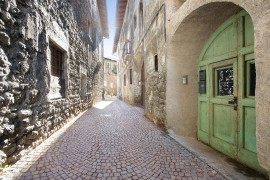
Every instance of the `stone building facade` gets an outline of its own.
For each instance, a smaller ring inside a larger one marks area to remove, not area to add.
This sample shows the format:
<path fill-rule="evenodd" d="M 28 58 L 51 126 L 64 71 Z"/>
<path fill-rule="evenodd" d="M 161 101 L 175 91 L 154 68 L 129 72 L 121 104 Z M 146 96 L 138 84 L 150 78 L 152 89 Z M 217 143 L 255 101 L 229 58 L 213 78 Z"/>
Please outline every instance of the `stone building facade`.
<path fill-rule="evenodd" d="M 270 124 L 268 114 L 270 108 L 269 101 L 270 97 L 269 86 L 269 42 L 270 1 L 220 0 L 162 0 L 154 1 L 146 0 L 130 1 L 118 0 L 117 27 L 114 50 L 119 53 L 119 80 L 121 84 L 117 94 L 125 101 L 132 103 L 144 102 L 145 114 L 158 124 L 163 124 L 169 132 L 184 136 L 196 138 L 223 153 L 256 170 L 266 174 L 270 172 L 270 133 L 269 128 Z M 133 84 L 127 84 L 130 74 L 128 69 L 132 69 Z M 123 85 L 127 79 L 126 86 Z"/>
<path fill-rule="evenodd" d="M 14 162 L 49 136 L 63 125 L 67 120 L 90 107 L 94 101 L 100 101 L 103 88 L 103 38 L 108 36 L 106 0 L 64 0 L 58 1 L 52 0 L 38 1 L 4 0 L 0 2 L 1 11 L 0 14 L 0 164 Z"/>
<path fill-rule="evenodd" d="M 126 12 L 123 19 L 119 18 L 124 15 L 119 12 L 117 16 L 118 19 L 116 23 L 123 26 L 121 30 L 116 31 L 115 40 L 114 52 L 118 50 L 119 58 L 119 85 L 118 96 L 125 101 L 132 104 L 140 104 L 144 106 L 146 116 L 154 121 L 158 124 L 161 125 L 165 124 L 165 119 L 166 109 L 165 105 L 166 97 L 165 93 L 166 87 L 166 63 L 164 47 L 165 45 L 165 7 L 162 0 L 152 1 L 141 1 L 137 0 L 135 1 L 118 1 L 118 6 L 125 7 L 121 4 L 126 4 Z"/>
<path fill-rule="evenodd" d="M 112 59 L 104 58 L 104 90 L 105 95 L 117 96 L 117 61 Z"/>

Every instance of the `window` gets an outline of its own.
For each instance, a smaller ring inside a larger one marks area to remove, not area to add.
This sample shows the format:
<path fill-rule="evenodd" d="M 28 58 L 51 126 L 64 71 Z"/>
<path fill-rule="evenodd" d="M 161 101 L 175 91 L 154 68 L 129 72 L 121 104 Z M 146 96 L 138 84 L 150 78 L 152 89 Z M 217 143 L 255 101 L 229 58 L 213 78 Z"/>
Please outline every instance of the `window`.
<path fill-rule="evenodd" d="M 133 19 L 133 23 L 134 31 L 136 29 L 137 23 L 137 19 L 136 15 L 134 15 Z"/>
<path fill-rule="evenodd" d="M 124 75 L 124 86 L 126 86 L 126 75 Z"/>
<path fill-rule="evenodd" d="M 139 25 L 140 33 L 144 32 L 143 31 L 143 4 L 144 3 L 140 2 L 139 9 Z"/>
<path fill-rule="evenodd" d="M 154 67 L 156 72 L 158 72 L 158 55 L 155 55 L 154 60 Z"/>
<path fill-rule="evenodd" d="M 116 74 L 117 72 L 117 65 L 113 65 L 113 67 L 112 72 Z"/>
<path fill-rule="evenodd" d="M 107 84 L 107 81 L 104 81 L 104 85 L 106 88 Z"/>
<path fill-rule="evenodd" d="M 63 75 L 63 52 L 56 47 L 57 46 L 51 45 L 50 44 L 51 56 L 51 75 L 53 76 L 60 77 L 58 78 L 62 79 L 64 78 Z"/>
<path fill-rule="evenodd" d="M 248 61 L 246 64 L 246 97 L 250 97 L 255 96 L 256 88 L 256 69 L 255 62 L 253 59 L 252 61 Z"/>
<path fill-rule="evenodd" d="M 250 72 L 249 77 L 249 96 L 255 96 L 256 80 L 256 69 L 254 61 L 253 63 L 250 63 L 249 66 L 250 66 L 249 68 Z"/>
<path fill-rule="evenodd" d="M 129 40 L 126 40 L 125 44 L 124 45 L 124 52 L 127 54 L 131 54 L 131 44 Z"/>
<path fill-rule="evenodd" d="M 130 84 L 132 84 L 132 69 L 130 69 Z"/>
<path fill-rule="evenodd" d="M 90 38 L 92 34 L 91 28 L 92 29 L 91 25 L 91 21 L 88 21 L 88 31 Z"/>
<path fill-rule="evenodd" d="M 108 70 L 109 68 L 110 70 L 110 63 L 108 63 L 106 65 Z"/>
<path fill-rule="evenodd" d="M 106 73 L 109 73 L 110 71 L 110 63 L 106 63 Z"/>
<path fill-rule="evenodd" d="M 61 98 L 65 97 L 65 73 L 64 75 L 65 69 L 64 71 L 65 63 L 64 59 L 65 57 L 65 52 L 51 42 L 49 44 L 51 62 L 51 68 L 50 66 L 51 72 L 50 89 L 49 98 L 52 99 Z"/>

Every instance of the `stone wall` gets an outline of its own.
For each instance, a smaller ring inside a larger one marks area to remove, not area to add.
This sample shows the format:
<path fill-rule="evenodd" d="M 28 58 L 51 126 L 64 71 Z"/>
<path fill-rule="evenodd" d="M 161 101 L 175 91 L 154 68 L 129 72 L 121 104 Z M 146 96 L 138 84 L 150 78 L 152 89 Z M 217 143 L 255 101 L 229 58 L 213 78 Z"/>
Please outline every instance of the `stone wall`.
<path fill-rule="evenodd" d="M 122 33 L 121 31 L 119 42 L 118 42 L 120 49 L 118 53 L 119 59 L 119 63 L 120 63 L 118 72 L 119 82 L 120 80 L 119 87 L 120 85 L 122 90 L 118 91 L 118 96 L 123 100 L 128 103 L 133 104 L 134 102 L 134 97 L 133 82 L 131 85 L 130 80 L 130 70 L 131 68 L 133 72 L 134 71 L 133 66 L 133 57 L 132 52 L 133 54 L 134 33 L 134 25 L 133 23 L 134 13 L 136 6 L 137 1 L 128 1 L 127 5 L 126 9 L 127 8 L 125 16 L 122 27 Z M 124 83 L 125 79 L 127 81 Z"/>
<path fill-rule="evenodd" d="M 129 54 L 125 54 L 120 49 L 120 63 L 121 70 L 118 76 L 122 83 L 121 96 L 124 101 L 133 104 L 143 104 L 145 108 L 145 115 L 156 123 L 164 126 L 166 113 L 165 105 L 166 97 L 165 95 L 166 91 L 166 73 L 165 44 L 166 40 L 165 31 L 165 13 L 164 0 L 152 1 L 146 0 L 148 1 L 141 1 L 142 4 L 138 1 L 129 1 L 128 3 L 119 43 L 121 43 L 121 37 L 124 37 L 130 40 L 131 45 L 130 46 L 132 50 Z M 154 60 L 156 54 L 158 58 L 158 69 L 156 72 Z M 143 5 L 143 18 L 140 18 L 140 6 Z M 142 67 L 144 63 L 145 77 L 142 81 Z M 133 81 L 130 85 L 130 69 L 132 69 L 132 77 Z M 126 86 L 123 84 L 124 76 L 126 76 Z M 123 55 L 123 64 L 121 60 L 122 53 Z M 144 92 L 142 92 L 142 86 L 144 86 Z M 139 26 L 143 25 L 143 27 Z"/>
<path fill-rule="evenodd" d="M 48 0 L 41 1 L 33 0 L 1 0 L 0 3 L 1 10 L 0 15 L 0 164 L 7 163 L 12 163 L 16 161 L 25 153 L 40 143 L 58 129 L 70 118 L 85 110 L 91 106 L 94 100 L 100 100 L 103 80 L 103 75 L 101 69 L 102 60 L 100 55 L 102 52 L 102 36 L 98 25 L 94 25 L 96 30 L 94 36 L 96 40 L 94 45 L 91 37 L 78 24 L 80 10 L 71 4 L 69 0 L 60 0 L 62 1 Z M 51 83 L 50 52 L 49 45 L 52 43 L 63 50 L 65 59 L 65 94 L 63 98 L 55 99 L 51 99 L 49 95 Z M 87 90 L 86 95 L 82 97 L 81 74 L 86 74 Z M 94 10 L 92 16 L 97 16 L 98 11 Z"/>
<path fill-rule="evenodd" d="M 146 27 L 150 27 L 145 30 L 147 31 L 143 40 L 144 44 L 144 53 L 145 75 L 145 112 L 146 116 L 152 120 L 157 124 L 161 125 L 165 125 L 166 109 L 165 105 L 166 103 L 166 56 L 165 45 L 166 41 L 165 28 L 165 8 L 162 3 L 162 1 L 153 2 L 151 1 L 146 7 L 147 11 L 146 12 L 151 18 L 148 17 Z M 158 71 L 155 70 L 155 55 L 158 59 Z"/>

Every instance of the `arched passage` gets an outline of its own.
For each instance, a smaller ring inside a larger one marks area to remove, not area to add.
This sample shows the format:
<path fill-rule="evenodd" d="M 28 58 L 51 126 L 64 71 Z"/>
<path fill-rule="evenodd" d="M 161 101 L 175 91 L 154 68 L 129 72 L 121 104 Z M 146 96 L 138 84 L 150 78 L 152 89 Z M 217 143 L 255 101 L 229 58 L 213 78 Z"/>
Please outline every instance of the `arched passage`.
<path fill-rule="evenodd" d="M 176 13 L 170 24 L 172 28 L 168 30 L 167 61 L 167 107 L 167 128 L 172 130 L 179 135 L 197 137 L 198 103 L 198 65 L 199 57 L 205 44 L 210 37 L 216 30 L 223 23 L 232 16 L 238 13 L 244 9 L 251 11 L 251 17 L 254 22 L 255 30 L 255 54 L 257 75 L 256 80 L 256 114 L 257 124 L 256 131 L 257 151 L 259 156 L 260 164 L 269 171 L 270 167 L 270 158 L 266 157 L 270 155 L 269 149 L 270 147 L 269 138 L 262 133 L 269 134 L 267 129 L 261 125 L 269 124 L 269 119 L 264 115 L 270 108 L 267 104 L 267 98 L 269 101 L 270 97 L 263 92 L 268 85 L 262 84 L 262 79 L 267 80 L 267 72 L 264 72 L 262 64 L 266 67 L 270 66 L 267 60 L 270 54 L 266 49 L 268 43 L 262 37 L 263 35 L 270 34 L 266 27 L 269 21 L 265 16 L 269 17 L 269 11 L 266 10 L 264 15 L 260 14 L 261 8 L 255 9 L 258 4 L 254 3 L 249 5 L 236 1 L 230 2 L 221 2 L 208 0 L 203 2 L 195 3 L 192 1 L 187 1 Z M 182 77 L 187 75 L 188 79 L 188 84 L 182 84 Z M 265 105 L 264 109 L 258 108 L 259 105 L 261 107 Z M 267 3 L 265 6 L 261 5 L 262 7 L 269 6 Z"/>
<path fill-rule="evenodd" d="M 197 94 L 198 90 L 197 71 L 198 60 L 204 45 L 213 32 L 226 20 L 233 15 L 241 11 L 241 8 L 231 3 L 214 3 L 202 7 L 195 11 L 184 20 L 175 33 L 172 41 L 168 45 L 167 60 L 168 58 L 167 69 L 168 74 L 167 79 L 168 87 L 172 87 L 168 84 L 174 84 L 174 88 L 167 88 L 167 123 L 168 127 L 181 135 L 196 137 L 197 111 Z M 188 75 L 188 84 L 184 85 L 180 82 L 183 75 Z M 215 14 L 222 14 L 217 19 Z"/>
<path fill-rule="evenodd" d="M 248 13 L 244 10 L 239 13 L 226 20 L 211 36 L 203 49 L 198 64 L 198 76 L 199 83 L 198 106 L 198 116 L 197 133 L 198 139 L 233 158 L 238 160 L 256 169 L 261 170 L 257 159 L 256 136 L 255 88 L 256 82 L 256 70 L 254 54 L 254 30 L 252 21 Z"/>

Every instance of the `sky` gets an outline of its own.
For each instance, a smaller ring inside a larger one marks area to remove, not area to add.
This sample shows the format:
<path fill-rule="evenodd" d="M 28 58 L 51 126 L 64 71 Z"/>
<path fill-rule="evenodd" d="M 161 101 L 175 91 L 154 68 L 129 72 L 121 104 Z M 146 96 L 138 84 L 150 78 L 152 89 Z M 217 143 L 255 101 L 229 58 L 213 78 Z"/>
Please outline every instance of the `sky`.
<path fill-rule="evenodd" d="M 116 6 L 116 1 L 118 0 L 107 0 L 107 5 L 108 19 L 109 35 L 109 39 L 104 39 L 104 57 L 112 58 L 113 59 L 117 59 L 117 57 L 112 54 L 113 45 L 115 29 L 115 24 Z"/>

